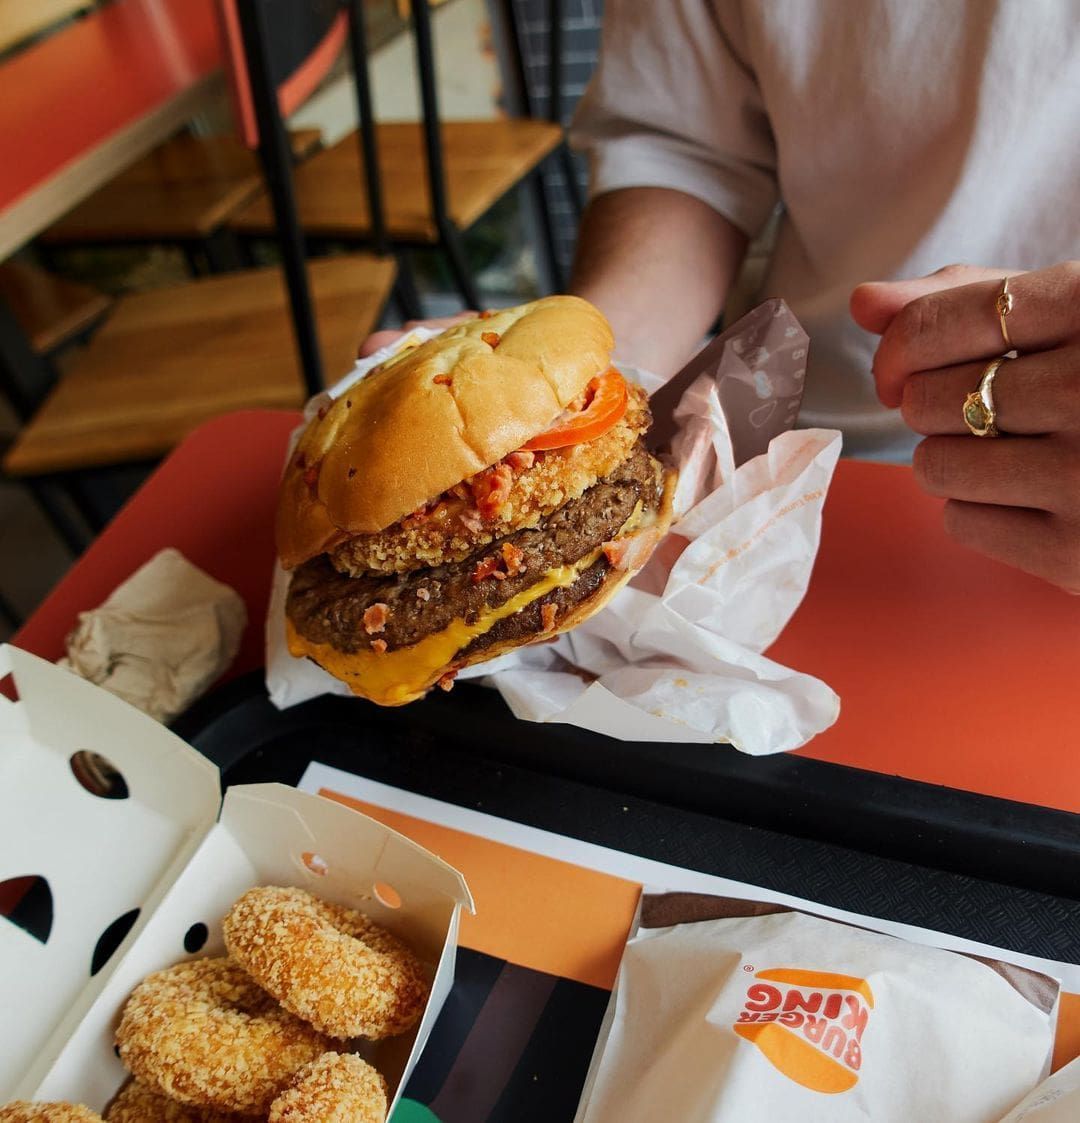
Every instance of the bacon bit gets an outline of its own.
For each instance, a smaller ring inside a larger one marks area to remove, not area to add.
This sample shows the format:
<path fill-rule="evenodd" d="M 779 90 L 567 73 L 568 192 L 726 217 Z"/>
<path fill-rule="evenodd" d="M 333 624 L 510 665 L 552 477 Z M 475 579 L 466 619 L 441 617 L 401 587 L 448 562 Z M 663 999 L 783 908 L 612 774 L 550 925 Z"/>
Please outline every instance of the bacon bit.
<path fill-rule="evenodd" d="M 636 571 L 643 567 L 658 545 L 663 537 L 659 527 L 651 526 L 637 531 L 627 538 L 628 546 L 622 562 L 622 569 Z"/>
<path fill-rule="evenodd" d="M 324 404 L 318 409 L 317 414 L 318 419 L 320 420 L 324 419 L 328 412 L 329 408 L 330 407 Z"/>
<path fill-rule="evenodd" d="M 483 320 L 490 318 L 496 314 L 493 310 L 484 310 L 479 313 L 478 318 Z"/>
<path fill-rule="evenodd" d="M 366 633 L 370 635 L 383 632 L 390 613 L 388 605 L 381 602 L 377 602 L 368 607 L 363 614 L 362 621 Z"/>
<path fill-rule="evenodd" d="M 305 470 L 303 478 L 306 485 L 311 489 L 315 489 L 317 485 L 319 476 L 319 470 L 317 465 L 313 465 Z"/>
<path fill-rule="evenodd" d="M 457 674 L 456 670 L 447 672 L 440 677 L 438 681 L 438 685 L 444 692 L 448 692 L 453 688 L 454 680 Z"/>
<path fill-rule="evenodd" d="M 501 340 L 501 336 L 495 332 L 483 332 L 481 335 L 481 340 L 493 349 L 495 349 L 499 344 Z"/>
<path fill-rule="evenodd" d="M 381 639 L 375 639 L 370 642 L 370 648 L 377 654 L 384 654 L 387 650 L 387 644 L 385 640 Z"/>
<path fill-rule="evenodd" d="M 458 518 L 462 526 L 471 533 L 480 533 L 483 529 L 483 521 L 478 510 L 474 507 L 470 507 L 463 510 L 458 513 Z"/>
<path fill-rule="evenodd" d="M 406 527 L 410 528 L 421 525 L 429 519 L 437 504 L 437 500 L 423 504 L 404 518 L 403 522 Z"/>
<path fill-rule="evenodd" d="M 416 591 L 416 595 L 419 600 L 426 602 L 430 600 L 430 592 L 427 588 L 419 587 Z"/>
<path fill-rule="evenodd" d="M 622 569 L 629 546 L 629 539 L 624 537 L 603 543 L 602 550 L 609 564 L 616 569 Z"/>
<path fill-rule="evenodd" d="M 517 450 L 509 454 L 504 458 L 504 462 L 510 466 L 512 470 L 519 471 L 531 468 L 535 462 L 536 454 L 530 450 Z"/>
<path fill-rule="evenodd" d="M 493 519 L 508 500 L 513 482 L 513 473 L 508 465 L 502 463 L 471 478 L 468 483 L 474 501 L 482 517 L 486 519 Z"/>
<path fill-rule="evenodd" d="M 603 544 L 602 549 L 608 561 L 614 569 L 622 571 L 637 571 L 644 566 L 662 538 L 659 528 L 654 526 L 644 528 L 618 539 Z"/>
<path fill-rule="evenodd" d="M 506 567 L 506 576 L 514 577 L 524 569 L 524 553 L 510 542 L 504 542 L 501 549 L 502 557 Z"/>
<path fill-rule="evenodd" d="M 452 376 L 445 374 L 440 374 L 433 377 L 433 384 L 439 385 L 452 386 Z"/>
<path fill-rule="evenodd" d="M 493 577 L 498 580 L 504 580 L 507 574 L 499 569 L 501 558 L 497 555 L 491 554 L 480 561 L 474 569 L 471 575 L 472 584 L 477 584 L 489 577 Z"/>
<path fill-rule="evenodd" d="M 554 603 L 541 604 L 542 631 L 547 632 L 554 630 L 557 614 L 557 607 Z"/>

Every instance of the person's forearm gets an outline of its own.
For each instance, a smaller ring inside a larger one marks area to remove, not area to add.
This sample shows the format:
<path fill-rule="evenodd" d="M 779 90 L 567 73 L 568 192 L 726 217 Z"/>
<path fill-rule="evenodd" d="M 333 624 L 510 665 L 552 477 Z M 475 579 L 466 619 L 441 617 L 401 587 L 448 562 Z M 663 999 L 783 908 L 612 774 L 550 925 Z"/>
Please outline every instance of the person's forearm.
<path fill-rule="evenodd" d="M 746 236 L 708 205 L 684 193 L 663 188 L 629 188 L 601 195 L 590 202 L 582 221 L 569 291 L 590 300 L 605 313 L 614 328 L 616 357 L 668 377 L 685 363 L 718 317 L 746 248 Z"/>

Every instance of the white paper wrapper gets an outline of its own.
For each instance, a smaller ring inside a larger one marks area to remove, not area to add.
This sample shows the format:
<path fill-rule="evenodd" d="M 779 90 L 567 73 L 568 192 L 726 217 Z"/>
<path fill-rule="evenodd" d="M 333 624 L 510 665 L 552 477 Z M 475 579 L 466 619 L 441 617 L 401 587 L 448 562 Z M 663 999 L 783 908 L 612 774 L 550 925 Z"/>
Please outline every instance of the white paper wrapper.
<path fill-rule="evenodd" d="M 578 1123 L 647 1123 L 660 1119 L 702 1123 L 738 1123 L 753 1119 L 797 1120 L 803 1123 L 947 1121 L 951 1123 L 992 1123 L 1046 1074 L 1052 1050 L 1058 987 L 1053 979 L 788 910 L 763 916 L 736 913 L 725 918 L 640 928 L 627 944 L 616 987 L 607 1038 L 591 1072 L 577 1117 Z M 686 895 L 673 894 L 675 912 Z"/>
<path fill-rule="evenodd" d="M 706 371 L 687 388 L 675 410 L 671 454 L 681 476 L 676 496 L 676 526 L 643 570 L 600 613 L 550 644 L 528 647 L 461 672 L 460 678 L 483 678 L 501 693 L 516 716 L 526 720 L 567 722 L 628 741 L 729 742 L 742 751 L 758 755 L 797 748 L 837 720 L 840 700 L 825 683 L 769 660 L 761 654 L 778 635 L 804 596 L 819 543 L 821 510 L 840 450 L 840 433 L 826 430 L 781 431 L 763 452 L 738 466 L 719 390 L 726 380 L 759 389 L 766 409 L 757 411 L 776 422 L 772 381 L 760 367 L 785 357 L 799 381 L 805 368 L 805 336 L 782 302 L 761 308 L 752 335 L 730 337 L 719 370 Z M 324 693 L 349 694 L 348 687 L 309 661 L 292 658 L 285 647 L 284 607 L 288 575 L 277 569 L 267 619 L 267 688 L 274 704 L 283 709 Z M 327 394 L 333 399 L 400 347 L 404 340 L 364 360 Z M 662 383 L 655 375 L 623 366 L 623 373 L 651 392 Z M 308 418 L 326 401 L 322 394 L 308 404 Z M 411 338 L 427 339 L 438 333 L 420 328 Z M 789 423 L 795 411 L 785 406 L 780 415 Z"/>
<path fill-rule="evenodd" d="M 1059 1069 L 1056 1073 L 1040 1084 L 1002 1119 L 1000 1123 L 1076 1123 L 1080 1118 L 1080 1057 Z"/>

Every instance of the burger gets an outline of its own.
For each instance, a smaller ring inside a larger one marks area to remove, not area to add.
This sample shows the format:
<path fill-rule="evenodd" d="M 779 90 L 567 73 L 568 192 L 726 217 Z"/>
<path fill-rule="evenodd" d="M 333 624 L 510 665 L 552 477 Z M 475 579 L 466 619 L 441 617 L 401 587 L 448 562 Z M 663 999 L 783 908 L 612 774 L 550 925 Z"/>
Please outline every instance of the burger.
<path fill-rule="evenodd" d="M 306 425 L 284 471 L 276 516 L 277 551 L 291 574 L 285 609 L 288 646 L 293 656 L 310 658 L 363 697 L 384 705 L 407 704 L 438 684 L 448 689 L 457 670 L 571 629 L 599 610 L 645 561 L 669 526 L 675 475 L 649 453 L 642 438 L 651 423 L 647 397 L 611 366 L 612 332 L 601 312 L 579 297 L 557 296 L 479 316 L 418 345 L 409 343 L 322 409 Z"/>

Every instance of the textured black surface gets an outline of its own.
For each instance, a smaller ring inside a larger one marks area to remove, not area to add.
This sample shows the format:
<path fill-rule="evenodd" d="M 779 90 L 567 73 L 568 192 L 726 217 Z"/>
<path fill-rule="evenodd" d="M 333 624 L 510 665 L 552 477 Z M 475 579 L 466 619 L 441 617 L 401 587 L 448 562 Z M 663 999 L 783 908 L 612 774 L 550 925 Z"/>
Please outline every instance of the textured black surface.
<path fill-rule="evenodd" d="M 476 1121 L 475 1103 L 482 1099 L 490 1105 L 485 1115 L 489 1123 L 568 1120 L 574 1116 L 609 996 L 604 990 L 566 979 L 555 979 L 466 948 L 458 948 L 454 984 L 404 1093 L 423 1105 L 439 1105 L 444 1123 L 459 1119 Z M 490 997 L 500 978 L 505 985 L 507 971 L 527 985 L 529 979 L 549 980 L 550 990 L 541 1008 L 532 1012 L 534 1023 L 517 1027 L 513 980 L 497 1010 L 490 1009 Z M 480 1049 L 465 1046 L 481 1018 L 488 1017 L 487 1033 Z M 508 1055 L 496 1057 L 503 1041 Z"/>
<path fill-rule="evenodd" d="M 242 680 L 182 719 L 176 730 L 220 765 L 227 783 L 273 780 L 296 784 L 311 759 L 425 795 L 659 861 L 782 891 L 829 905 L 950 933 L 1047 958 L 1080 963 L 1080 914 L 1076 817 L 789 757 L 755 760 L 712 746 L 638 745 L 606 740 L 566 726 L 538 726 L 513 720 L 495 693 L 466 684 L 404 709 L 383 710 L 352 699 L 322 698 L 280 713 L 268 703 L 259 681 Z"/>

